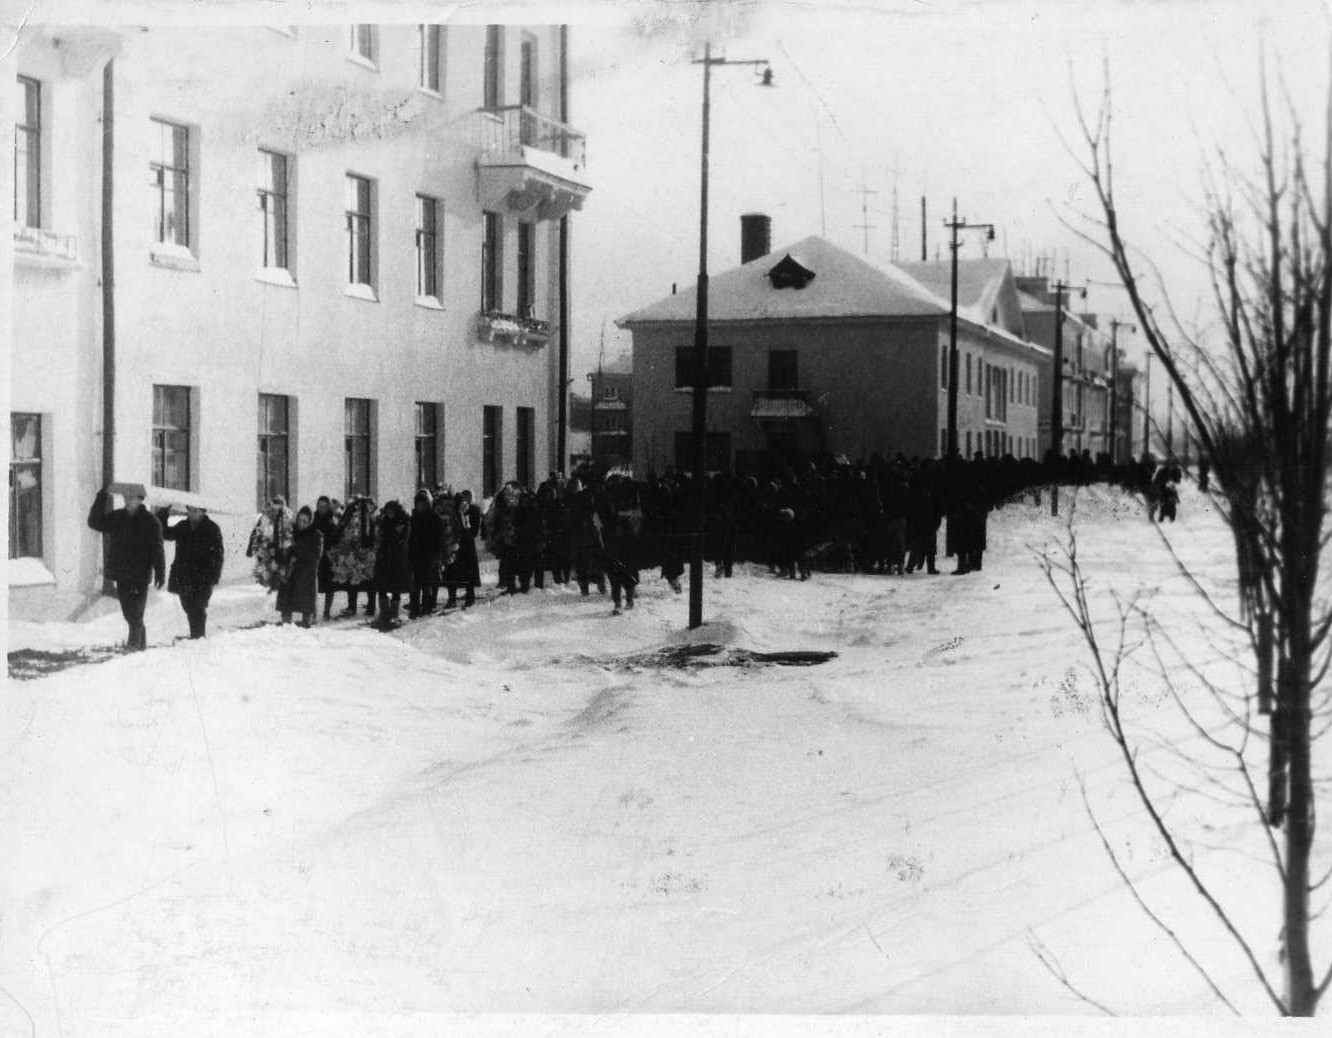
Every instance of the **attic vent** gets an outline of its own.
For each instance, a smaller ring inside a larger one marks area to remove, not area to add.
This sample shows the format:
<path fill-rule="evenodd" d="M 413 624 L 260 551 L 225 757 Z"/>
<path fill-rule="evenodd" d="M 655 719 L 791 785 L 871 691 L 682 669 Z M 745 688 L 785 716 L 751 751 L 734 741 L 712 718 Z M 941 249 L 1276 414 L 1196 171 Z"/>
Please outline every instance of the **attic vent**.
<path fill-rule="evenodd" d="M 815 272 L 803 266 L 788 254 L 772 268 L 767 275 L 775 289 L 789 288 L 802 289 L 816 277 Z"/>

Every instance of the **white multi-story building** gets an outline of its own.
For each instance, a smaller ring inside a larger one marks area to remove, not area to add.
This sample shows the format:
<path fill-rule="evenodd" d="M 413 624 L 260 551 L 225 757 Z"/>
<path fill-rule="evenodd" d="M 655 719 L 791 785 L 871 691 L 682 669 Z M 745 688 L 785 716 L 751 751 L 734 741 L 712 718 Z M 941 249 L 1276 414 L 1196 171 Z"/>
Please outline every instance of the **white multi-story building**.
<path fill-rule="evenodd" d="M 39 558 L 60 591 L 82 593 L 98 586 L 99 539 L 84 526 L 88 505 L 107 477 L 202 495 L 225 529 L 234 573 L 255 509 L 275 492 L 303 504 L 322 494 L 409 498 L 418 486 L 446 482 L 487 496 L 506 478 L 537 482 L 554 460 L 561 220 L 587 197 L 583 137 L 566 125 L 565 31 L 559 26 L 345 25 L 325 28 L 137 29 L 27 28 L 16 51 L 17 79 L 0 112 L 15 127 L 13 160 L 1 162 L 14 205 L 12 285 L 10 557 Z"/>

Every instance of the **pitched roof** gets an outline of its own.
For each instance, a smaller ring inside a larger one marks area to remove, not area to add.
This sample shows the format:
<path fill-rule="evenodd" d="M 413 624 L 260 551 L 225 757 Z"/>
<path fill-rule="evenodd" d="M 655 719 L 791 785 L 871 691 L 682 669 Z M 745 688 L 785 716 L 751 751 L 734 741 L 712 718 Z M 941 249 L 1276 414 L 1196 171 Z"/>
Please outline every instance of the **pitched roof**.
<path fill-rule="evenodd" d="M 958 260 L 958 309 L 973 308 L 980 312 L 988 314 L 996 302 L 1009 268 L 1008 260 L 983 258 Z M 951 293 L 951 260 L 922 262 L 897 262 L 897 266 L 942 299 L 949 300 Z"/>
<path fill-rule="evenodd" d="M 899 269 L 880 269 L 815 235 L 710 278 L 708 300 L 709 321 L 862 317 L 938 316 L 948 314 L 948 305 Z M 622 326 L 644 323 L 693 321 L 696 310 L 696 289 L 690 288 L 630 313 L 615 322 Z M 775 288 L 766 275 L 788 255 L 816 275 L 802 288 Z"/>

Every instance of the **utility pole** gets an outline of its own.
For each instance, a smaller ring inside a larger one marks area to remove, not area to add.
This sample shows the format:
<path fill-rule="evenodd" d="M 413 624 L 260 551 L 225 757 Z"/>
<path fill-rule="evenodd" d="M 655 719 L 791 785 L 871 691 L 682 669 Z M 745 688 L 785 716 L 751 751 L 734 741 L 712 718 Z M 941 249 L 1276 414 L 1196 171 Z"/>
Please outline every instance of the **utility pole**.
<path fill-rule="evenodd" d="M 897 169 L 895 164 L 892 189 L 891 212 L 892 225 L 890 255 L 892 262 L 896 263 L 900 258 L 900 233 L 898 195 Z"/>
<path fill-rule="evenodd" d="M 863 253 L 868 256 L 868 230 L 877 229 L 875 225 L 868 224 L 868 196 L 878 194 L 877 190 L 868 189 L 862 172 L 862 185 L 860 191 L 862 198 L 862 222 L 854 227 L 862 229 L 863 237 Z"/>
<path fill-rule="evenodd" d="M 1117 446 L 1118 422 L 1119 372 L 1119 352 L 1117 344 L 1117 337 L 1120 327 L 1136 332 L 1136 326 L 1112 317 L 1109 322 L 1111 330 L 1111 387 L 1108 418 L 1109 430 L 1109 452 L 1112 465 L 1119 462 Z M 1131 431 L 1128 437 L 1129 448 L 1127 452 L 1131 459 Z M 1131 407 L 1129 420 L 1131 424 Z"/>
<path fill-rule="evenodd" d="M 1145 380 L 1143 414 L 1143 457 L 1150 453 L 1150 425 L 1151 381 L 1150 377 L 1152 356 L 1149 351 L 1145 356 Z"/>
<path fill-rule="evenodd" d="M 1058 516 L 1059 500 L 1059 485 L 1057 475 L 1063 455 L 1063 313 L 1065 296 L 1070 288 L 1066 281 L 1056 280 L 1052 286 L 1055 293 L 1055 327 L 1052 390 L 1051 425 L 1051 446 L 1055 468 L 1051 497 L 1052 516 Z M 1085 288 L 1081 291 L 1085 297 Z"/>
<path fill-rule="evenodd" d="M 560 218 L 558 246 L 558 307 L 559 339 L 558 374 L 559 394 L 557 402 L 557 471 L 564 474 L 568 468 L 567 438 L 568 422 L 569 358 L 570 339 L 569 334 L 569 218 L 567 214 Z M 569 123 L 568 42 L 568 24 L 560 25 L 560 120 L 566 127 Z"/>
<path fill-rule="evenodd" d="M 921 262 L 928 262 L 927 247 L 927 200 L 925 195 L 922 195 L 920 200 L 921 222 Z"/>
<path fill-rule="evenodd" d="M 947 420 L 947 457 L 951 459 L 958 454 L 957 408 L 958 384 L 957 320 L 958 302 L 958 251 L 959 247 L 958 232 L 964 229 L 984 229 L 987 233 L 987 240 L 993 241 L 995 234 L 994 224 L 984 223 L 969 223 L 957 216 L 957 199 L 953 197 L 952 218 L 944 222 L 946 227 L 950 229 L 951 269 Z"/>
<path fill-rule="evenodd" d="M 708 339 L 707 328 L 708 294 L 707 245 L 709 182 L 710 85 L 711 68 L 715 65 L 736 65 L 765 66 L 761 85 L 772 86 L 772 76 L 766 60 L 732 60 L 711 57 L 711 47 L 708 41 L 703 58 L 692 61 L 703 66 L 700 209 L 700 247 L 694 346 L 692 420 L 693 456 L 696 514 L 690 563 L 689 628 L 694 629 L 702 625 L 702 608 L 707 475 L 706 418 L 708 379 Z"/>
<path fill-rule="evenodd" d="M 1167 460 L 1173 463 L 1175 459 L 1175 449 L 1173 431 L 1173 381 L 1167 381 L 1167 419 L 1165 452 Z"/>

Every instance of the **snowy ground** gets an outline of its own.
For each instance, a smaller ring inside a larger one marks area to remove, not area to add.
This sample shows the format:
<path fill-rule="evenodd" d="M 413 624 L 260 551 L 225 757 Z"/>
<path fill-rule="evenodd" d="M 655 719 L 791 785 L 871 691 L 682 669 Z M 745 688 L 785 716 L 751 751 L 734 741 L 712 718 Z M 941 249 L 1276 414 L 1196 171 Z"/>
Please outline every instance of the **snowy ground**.
<path fill-rule="evenodd" d="M 1174 876 L 1126 788 L 1115 748 L 1102 729 L 1080 639 L 1042 577 L 1034 553 L 1063 526 L 1027 504 L 994 516 L 984 573 L 963 578 L 816 576 L 805 585 L 778 581 L 755 567 L 706 587 L 708 625 L 691 639 L 681 633 L 687 604 L 652 576 L 634 612 L 611 618 L 608 600 L 549 589 L 408 625 L 389 637 L 344 621 L 309 630 L 248 625 L 271 617 L 271 601 L 249 586 L 219 591 L 205 642 L 167 644 L 186 629 L 174 599 L 159 595 L 147 617 L 151 649 L 8 684 L 0 753 L 0 1033 L 305 1033 L 438 1033 L 436 1013 L 593 1014 L 604 1024 L 644 1013 L 1094 1014 L 1050 974 L 1032 948 L 1045 947 L 1078 990 L 1124 1014 L 1218 1013 L 1203 983 L 1135 906 L 1105 857 L 1078 783 L 1131 871 L 1249 1013 L 1268 1011 L 1239 960 Z M 1190 602 L 1168 553 L 1136 504 L 1098 488 L 1081 495 L 1079 529 L 1084 561 L 1100 589 L 1152 587 L 1163 610 Z M 1239 824 L 1196 851 L 1222 889 L 1250 891 L 1246 926 L 1265 965 L 1276 963 L 1275 890 Z M 1185 496 L 1174 544 L 1231 603 L 1234 565 L 1227 531 L 1192 493 Z M 650 654 L 692 639 L 757 650 L 832 649 L 838 658 L 818 667 L 657 666 Z M 115 644 L 124 628 L 115 609 L 85 624 L 9 624 L 9 648 L 67 649 Z M 1181 746 L 1193 737 L 1155 679 L 1140 673 L 1127 696 L 1135 714 Z"/>

